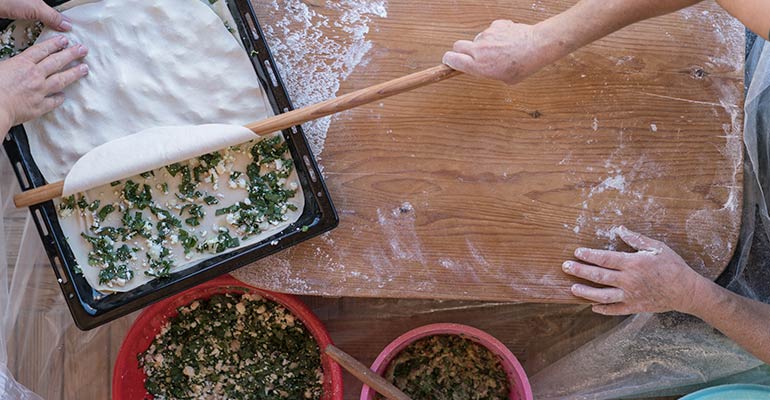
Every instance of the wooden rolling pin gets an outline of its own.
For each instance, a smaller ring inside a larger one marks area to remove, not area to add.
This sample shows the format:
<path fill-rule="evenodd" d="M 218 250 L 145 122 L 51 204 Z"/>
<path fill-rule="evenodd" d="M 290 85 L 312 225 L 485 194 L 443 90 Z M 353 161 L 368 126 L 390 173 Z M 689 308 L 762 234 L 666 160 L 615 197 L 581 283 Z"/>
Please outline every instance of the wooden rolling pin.
<path fill-rule="evenodd" d="M 294 110 L 246 125 L 246 127 L 258 135 L 267 134 L 292 127 L 316 119 L 351 109 L 395 95 L 450 78 L 462 73 L 442 64 L 422 71 L 356 91 L 299 109 Z M 27 207 L 61 197 L 64 181 L 59 181 L 28 190 L 14 196 L 14 203 L 17 208 Z"/>
<path fill-rule="evenodd" d="M 387 380 L 364 365 L 357 360 L 340 349 L 333 345 L 328 345 L 325 350 L 325 353 L 346 369 L 349 372 L 362 382 L 367 385 L 378 393 L 391 400 L 410 400 L 410 397 L 405 394 L 399 389 Z"/>

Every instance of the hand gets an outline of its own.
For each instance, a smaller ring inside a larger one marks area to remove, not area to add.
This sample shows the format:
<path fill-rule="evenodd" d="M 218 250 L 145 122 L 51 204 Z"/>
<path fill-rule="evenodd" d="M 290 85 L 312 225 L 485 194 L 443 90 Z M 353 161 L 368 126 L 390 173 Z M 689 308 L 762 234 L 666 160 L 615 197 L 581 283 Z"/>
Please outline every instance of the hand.
<path fill-rule="evenodd" d="M 35 21 L 40 21 L 49 28 L 60 31 L 67 31 L 71 30 L 72 26 L 70 21 L 60 13 L 49 6 L 42 0 L 0 0 L 0 17 L 14 19 L 19 19 Z"/>
<path fill-rule="evenodd" d="M 492 23 L 489 28 L 477 35 L 474 41 L 462 40 L 455 42 L 452 51 L 446 52 L 443 58 L 444 63 L 454 69 L 476 76 L 499 80 L 509 84 L 515 84 L 565 55 L 562 44 L 548 36 L 540 25 L 530 25 L 515 23 L 508 20 L 497 20 Z"/>
<path fill-rule="evenodd" d="M 582 284 L 574 284 L 571 290 L 574 295 L 598 303 L 591 306 L 594 312 L 607 315 L 624 315 L 643 312 L 656 312 L 675 311 L 688 312 L 692 310 L 694 300 L 693 295 L 700 280 L 705 279 L 689 267 L 681 257 L 663 243 L 621 227 L 618 234 L 622 240 L 638 251 L 630 253 L 580 248 L 575 251 L 575 256 L 585 263 L 568 261 L 563 264 L 563 270 L 569 274 L 606 287 L 598 288 Z"/>
<path fill-rule="evenodd" d="M 88 49 L 81 45 L 67 47 L 69 41 L 61 35 L 34 45 L 18 55 L 8 60 L 0 62 L 0 122 L 5 122 L 8 128 L 38 117 L 52 110 L 62 104 L 64 100 L 61 90 L 88 74 L 88 68 L 84 63 L 66 69 L 70 64 L 86 56 Z"/>

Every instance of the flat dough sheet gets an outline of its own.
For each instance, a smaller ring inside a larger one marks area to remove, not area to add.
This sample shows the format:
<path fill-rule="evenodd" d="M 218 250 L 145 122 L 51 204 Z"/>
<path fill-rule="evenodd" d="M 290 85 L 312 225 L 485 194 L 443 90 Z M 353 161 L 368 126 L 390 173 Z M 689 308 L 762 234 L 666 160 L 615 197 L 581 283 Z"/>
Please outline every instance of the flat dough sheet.
<path fill-rule="evenodd" d="M 197 0 L 162 0 L 144 1 L 103 0 L 73 7 L 63 12 L 73 21 L 73 31 L 65 34 L 72 43 L 82 43 L 91 50 L 85 60 L 90 68 L 90 75 L 63 91 L 66 98 L 64 105 L 42 117 L 24 124 L 34 159 L 46 179 L 50 182 L 62 180 L 77 160 L 88 151 L 108 141 L 158 126 L 207 124 L 218 123 L 243 125 L 273 115 L 248 57 L 223 22 L 210 7 Z M 44 40 L 60 33 L 45 29 L 38 40 Z M 125 157 L 137 156 L 128 152 Z"/>

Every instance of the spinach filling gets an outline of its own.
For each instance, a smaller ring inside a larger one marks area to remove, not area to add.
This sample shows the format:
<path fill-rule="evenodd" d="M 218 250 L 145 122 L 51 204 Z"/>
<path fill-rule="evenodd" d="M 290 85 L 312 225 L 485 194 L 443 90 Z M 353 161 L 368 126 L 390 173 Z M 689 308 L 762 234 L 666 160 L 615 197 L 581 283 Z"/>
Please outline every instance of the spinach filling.
<path fill-rule="evenodd" d="M 225 294 L 194 302 L 178 309 L 178 315 L 170 320 L 156 337 L 147 350 L 136 357 L 147 376 L 144 388 L 157 399 L 188 399 L 211 398 L 246 399 L 319 399 L 322 394 L 323 375 L 319 348 L 303 324 L 282 306 L 255 295 Z"/>
<path fill-rule="evenodd" d="M 120 196 L 120 202 L 102 205 L 100 198 L 89 203 L 83 195 L 63 197 L 59 205 L 60 215 L 64 217 L 76 210 L 82 215 L 92 215 L 94 220 L 89 230 L 81 235 L 91 246 L 87 264 L 100 268 L 99 282 L 108 286 L 125 284 L 138 270 L 151 277 L 167 277 L 180 261 L 175 257 L 171 245 L 179 245 L 188 261 L 194 254 L 218 254 L 240 246 L 242 241 L 286 220 L 286 214 L 298 208 L 289 202 L 298 191 L 286 186 L 294 167 L 292 160 L 282 158 L 288 155 L 288 145 L 279 135 L 261 140 L 247 147 L 234 147 L 227 151 L 237 151 L 246 157 L 245 172 L 231 170 L 233 158 L 228 152 L 213 152 L 188 161 L 172 164 L 163 168 L 178 181 L 177 192 L 170 195 L 168 181 L 155 184 L 155 190 L 167 196 L 154 199 L 152 187 L 140 179 L 160 179 L 163 169 L 148 171 L 134 178 L 110 183 L 115 194 Z M 221 200 L 215 195 L 198 189 L 202 183 L 212 184 L 215 192 L 219 175 L 229 180 L 230 189 L 246 191 L 242 200 L 221 208 Z M 209 228 L 202 226 L 208 212 L 213 212 L 216 217 L 226 215 L 226 222 L 234 231 L 218 223 Z M 170 196 L 172 201 L 161 204 Z M 110 216 L 117 211 L 119 218 Z"/>
<path fill-rule="evenodd" d="M 457 399 L 480 400 L 504 400 L 509 398 L 510 388 L 507 376 L 498 357 L 485 347 L 470 340 L 457 335 L 435 335 L 417 341 L 411 344 L 398 354 L 390 363 L 384 377 L 415 400 L 452 400 Z"/>

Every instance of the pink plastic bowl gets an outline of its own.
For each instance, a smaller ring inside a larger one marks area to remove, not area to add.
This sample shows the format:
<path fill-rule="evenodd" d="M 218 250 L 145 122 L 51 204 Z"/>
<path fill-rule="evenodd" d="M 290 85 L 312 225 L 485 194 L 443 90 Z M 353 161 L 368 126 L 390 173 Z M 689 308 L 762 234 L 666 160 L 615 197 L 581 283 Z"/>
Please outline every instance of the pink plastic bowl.
<path fill-rule="evenodd" d="M 478 329 L 466 325 L 450 323 L 437 323 L 416 328 L 402 335 L 389 344 L 379 355 L 370 368 L 380 375 L 384 374 L 390 362 L 403 350 L 412 343 L 425 337 L 437 335 L 458 335 L 484 346 L 499 357 L 508 377 L 509 381 L 513 386 L 509 396 L 509 400 L 533 400 L 531 388 L 525 372 L 516 358 L 505 345 L 492 336 Z M 363 385 L 360 400 L 374 400 L 376 392 L 368 386 Z"/>

